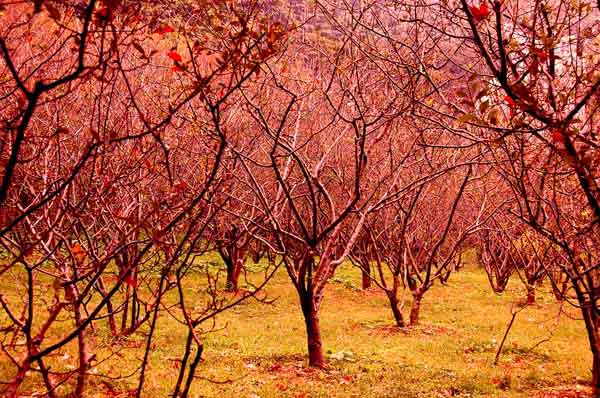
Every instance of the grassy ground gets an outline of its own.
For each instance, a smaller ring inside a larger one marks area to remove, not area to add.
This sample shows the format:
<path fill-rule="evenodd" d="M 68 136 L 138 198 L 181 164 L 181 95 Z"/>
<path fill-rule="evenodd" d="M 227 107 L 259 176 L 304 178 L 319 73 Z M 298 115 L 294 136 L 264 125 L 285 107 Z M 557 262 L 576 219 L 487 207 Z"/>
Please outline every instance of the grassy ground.
<path fill-rule="evenodd" d="M 510 319 L 512 305 L 523 298 L 525 293 L 516 280 L 510 282 L 508 291 L 502 295 L 492 293 L 481 270 L 467 269 L 450 277 L 449 286 L 436 287 L 426 295 L 422 305 L 421 326 L 399 330 L 392 326 L 391 314 L 384 296 L 375 289 L 365 292 L 356 289 L 360 284 L 359 273 L 350 267 L 342 267 L 328 288 L 321 312 L 322 335 L 329 360 L 328 371 L 306 369 L 304 326 L 296 295 L 284 272 L 280 272 L 267 289 L 270 296 L 277 299 L 272 306 L 251 302 L 222 315 L 218 320 L 223 329 L 207 335 L 204 359 L 199 368 L 191 396 L 228 398 L 305 397 L 533 397 L 584 396 L 585 384 L 589 377 L 591 362 L 583 323 L 568 316 L 577 318 L 577 310 L 565 307 L 559 318 L 560 308 L 545 286 L 538 294 L 538 304 L 528 307 L 518 314 L 498 366 L 492 365 L 496 349 Z M 167 397 L 176 377 L 177 360 L 183 349 L 185 332 L 165 315 L 160 318 L 159 332 L 151 358 L 146 391 L 148 397 Z M 99 364 L 98 372 L 114 375 L 135 371 L 142 335 L 131 337 L 121 343 L 126 348 L 109 361 Z M 135 386 L 129 380 L 95 381 L 100 398 L 113 388 L 117 396 Z M 102 347 L 100 334 L 96 349 L 106 353 L 116 347 Z M 29 396 L 37 389 L 34 381 L 24 386 Z"/>

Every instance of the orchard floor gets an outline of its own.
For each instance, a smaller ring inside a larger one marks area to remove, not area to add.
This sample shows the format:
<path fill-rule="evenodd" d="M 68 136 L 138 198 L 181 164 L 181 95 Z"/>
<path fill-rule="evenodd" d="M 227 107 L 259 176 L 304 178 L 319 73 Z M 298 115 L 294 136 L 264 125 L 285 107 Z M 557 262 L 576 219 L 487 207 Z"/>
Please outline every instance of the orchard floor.
<path fill-rule="evenodd" d="M 537 304 L 526 308 L 517 315 L 498 366 L 492 365 L 496 350 L 511 316 L 511 306 L 523 299 L 524 293 L 518 280 L 512 280 L 503 296 L 494 294 L 488 286 L 486 276 L 480 269 L 467 269 L 452 275 L 447 286 L 436 286 L 423 300 L 420 326 L 401 329 L 392 326 L 391 315 L 384 295 L 375 288 L 365 292 L 356 289 L 360 283 L 358 271 L 346 266 L 339 270 L 328 288 L 321 310 L 321 323 L 324 348 L 328 357 L 328 369 L 323 371 L 306 368 L 304 326 L 297 298 L 285 272 L 281 271 L 267 289 L 268 295 L 276 300 L 271 306 L 251 301 L 218 317 L 218 325 L 223 329 L 206 335 L 204 360 L 199 367 L 191 397 L 250 398 L 285 397 L 399 397 L 586 397 L 591 362 L 583 322 L 577 319 L 578 312 L 565 303 L 562 309 L 545 286 L 539 291 Z M 145 395 L 150 398 L 169 396 L 176 377 L 179 357 L 185 341 L 185 331 L 178 327 L 169 328 L 167 316 L 162 316 L 155 348 L 151 356 Z M 143 338 L 135 335 L 120 343 L 131 349 L 122 350 L 119 357 L 100 365 L 97 371 L 115 376 L 136 370 Z M 90 397 L 127 397 L 133 381 L 91 378 Z M 37 396 L 35 382 L 24 386 L 23 396 Z"/>

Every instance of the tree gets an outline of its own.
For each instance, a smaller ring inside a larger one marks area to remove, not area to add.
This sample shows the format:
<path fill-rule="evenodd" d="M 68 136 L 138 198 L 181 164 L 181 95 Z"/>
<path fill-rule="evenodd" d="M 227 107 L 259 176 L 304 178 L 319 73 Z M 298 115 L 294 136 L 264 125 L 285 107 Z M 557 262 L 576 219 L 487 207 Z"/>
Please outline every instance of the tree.
<path fill-rule="evenodd" d="M 376 71 L 365 73 L 361 66 L 361 61 L 350 44 L 337 49 L 322 48 L 332 55 L 324 56 L 310 48 L 311 43 L 299 44 L 287 50 L 288 58 L 279 61 L 288 66 L 267 71 L 264 84 L 272 87 L 263 98 L 248 89 L 246 95 L 253 119 L 252 126 L 259 133 L 245 138 L 253 143 L 251 152 L 240 153 L 240 159 L 246 171 L 247 186 L 252 188 L 263 213 L 256 231 L 283 260 L 290 278 L 297 291 L 306 326 L 309 364 L 316 367 L 324 367 L 324 361 L 318 315 L 327 283 L 349 252 L 356 240 L 369 210 L 369 204 L 382 182 L 378 173 L 387 174 L 380 169 L 382 156 L 378 151 L 377 145 L 384 133 L 385 121 L 395 118 L 392 106 L 399 97 L 394 93 L 386 98 L 386 92 L 377 92 Z M 305 49 L 310 57 L 303 62 L 288 57 Z M 370 172 L 376 179 L 366 180 Z M 294 76 L 303 76 L 300 81 Z"/>
<path fill-rule="evenodd" d="M 427 155 L 424 155 L 420 165 L 415 165 L 417 176 L 413 177 L 408 170 L 403 170 L 403 178 L 410 178 L 405 184 L 414 186 L 389 204 L 370 225 L 379 225 L 371 229 L 372 241 L 376 242 L 373 249 L 378 255 L 376 285 L 385 291 L 397 326 L 404 327 L 405 321 L 401 311 L 399 297 L 400 289 L 410 289 L 412 301 L 409 317 L 410 326 L 418 324 L 422 299 L 427 291 L 438 281 L 445 285 L 451 273 L 460 267 L 466 238 L 479 227 L 482 210 L 471 212 L 473 209 L 465 205 L 463 196 L 472 176 L 472 169 L 467 164 L 465 172 L 447 171 L 443 172 L 428 170 Z M 443 168 L 453 169 L 453 165 L 444 165 Z"/>
<path fill-rule="evenodd" d="M 596 246 L 600 213 L 597 166 L 598 91 L 600 87 L 598 43 L 594 38 L 599 4 L 559 2 L 543 3 L 499 2 L 472 4 L 462 0 L 458 3 L 441 4 L 430 9 L 432 18 L 445 21 L 444 28 L 463 49 L 454 62 L 468 63 L 467 72 L 471 76 L 467 93 L 463 92 L 464 115 L 458 121 L 475 135 L 474 141 L 484 144 L 500 176 L 504 178 L 514 195 L 515 205 L 509 211 L 533 230 L 537 239 L 544 239 L 561 251 L 559 264 L 572 286 L 572 297 L 582 311 L 593 356 L 592 384 L 596 395 L 600 392 L 600 356 L 598 311 L 597 304 L 598 264 Z"/>
<path fill-rule="evenodd" d="M 105 319 L 114 338 L 139 331 L 142 324 L 149 322 L 137 393 L 140 397 L 159 311 L 169 290 L 177 288 L 181 297 L 178 304 L 193 341 L 186 346 L 185 365 L 194 346 L 197 353 L 184 380 L 184 370 L 174 389 L 177 396 L 187 396 L 203 346 L 196 330 L 202 323 L 243 300 L 256 295 L 256 290 L 228 303 L 216 298 L 212 276 L 207 274 L 211 304 L 200 313 L 187 311 L 181 287 L 196 254 L 208 250 L 202 243 L 209 225 L 222 205 L 214 199 L 214 186 L 219 184 L 221 162 L 227 143 L 224 116 L 236 111 L 229 101 L 274 52 L 284 33 L 273 34 L 276 24 L 268 24 L 254 5 L 214 4 L 199 6 L 191 3 L 172 8 L 152 2 L 93 1 L 85 2 L 23 2 L 3 9 L 0 39 L 3 79 L 0 87 L 3 118 L 0 160 L 2 165 L 0 242 L 6 261 L 0 276 L 23 280 L 21 296 L 0 297 L 4 319 L 3 353 L 14 363 L 14 374 L 3 392 L 14 398 L 30 371 L 41 373 L 48 395 L 54 398 L 57 388 L 75 376 L 74 396 L 84 396 L 93 361 L 98 360 L 88 344 L 96 327 Z M 50 356 L 65 349 L 74 339 L 79 346 L 76 370 L 59 372 L 65 366 Z M 67 330 L 53 339 L 60 320 L 68 319 Z M 121 328 L 117 329 L 116 315 L 121 314 Z"/>

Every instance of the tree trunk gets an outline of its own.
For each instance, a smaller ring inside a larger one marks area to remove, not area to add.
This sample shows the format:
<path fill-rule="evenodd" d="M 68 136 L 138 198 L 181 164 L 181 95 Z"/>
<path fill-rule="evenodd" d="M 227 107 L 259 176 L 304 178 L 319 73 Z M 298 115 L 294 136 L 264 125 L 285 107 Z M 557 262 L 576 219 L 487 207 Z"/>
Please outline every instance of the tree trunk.
<path fill-rule="evenodd" d="M 592 383 L 593 397 L 600 397 L 600 324 L 600 320 L 596 314 L 595 309 L 592 304 L 581 299 L 581 295 L 579 295 L 580 302 L 584 302 L 581 308 L 585 324 L 593 359 L 592 374 Z"/>
<path fill-rule="evenodd" d="M 77 335 L 78 347 L 78 353 L 79 361 L 76 382 L 75 394 L 74 396 L 78 398 L 83 398 L 89 365 L 89 355 L 87 350 L 86 337 L 86 330 L 82 329 Z M 71 290 L 71 296 L 73 297 L 73 301 L 75 320 L 76 327 L 80 327 L 83 321 L 82 318 L 80 305 L 76 303 L 78 294 L 73 286 L 69 286 L 67 289 Z"/>
<path fill-rule="evenodd" d="M 243 255 L 240 257 L 238 257 L 234 265 L 233 273 L 232 278 L 234 290 L 236 293 L 239 289 L 239 278 L 244 265 L 244 257 Z"/>
<path fill-rule="evenodd" d="M 109 299 L 106 303 L 108 318 L 109 327 L 111 331 L 112 336 L 117 336 L 118 333 L 116 323 L 112 301 Z M 97 284 L 97 288 L 103 298 L 105 298 L 107 294 L 106 291 L 103 280 L 102 278 L 99 278 Z"/>
<path fill-rule="evenodd" d="M 253 252 L 252 253 L 252 260 L 254 264 L 258 264 L 263 256 L 262 257 L 262 253 L 259 251 L 255 251 Z"/>
<path fill-rule="evenodd" d="M 527 304 L 530 305 L 535 304 L 536 300 L 535 287 L 531 285 L 527 285 Z"/>
<path fill-rule="evenodd" d="M 239 258 L 238 256 L 235 256 L 227 262 L 227 290 L 233 292 L 237 292 L 239 289 L 239 277 L 241 273 L 243 266 L 243 258 Z"/>
<path fill-rule="evenodd" d="M 233 247 L 229 248 L 229 254 L 226 254 L 220 251 L 220 254 L 226 266 L 227 277 L 226 290 L 233 292 L 237 292 L 239 289 L 239 277 L 243 268 L 246 252 L 247 251 Z"/>
<path fill-rule="evenodd" d="M 420 308 L 422 298 L 422 294 L 413 294 L 413 301 L 411 306 L 410 317 L 410 324 L 411 326 L 418 325 L 419 322 Z"/>
<path fill-rule="evenodd" d="M 561 281 L 560 279 L 552 283 L 552 287 L 553 293 L 557 301 L 563 301 L 564 297 L 565 294 L 568 288 L 568 280 L 563 280 Z M 560 289 L 559 287 L 560 284 Z"/>
<path fill-rule="evenodd" d="M 369 289 L 371 286 L 371 281 L 370 272 L 371 274 L 370 266 L 368 262 L 365 262 L 361 268 L 362 272 L 362 289 L 365 290 Z"/>
<path fill-rule="evenodd" d="M 127 324 L 129 311 L 130 291 L 130 286 L 127 284 L 125 284 L 125 296 L 124 301 L 123 312 L 121 322 L 121 333 L 122 335 L 126 335 Z"/>
<path fill-rule="evenodd" d="M 597 347 L 593 357 L 592 380 L 592 385 L 593 397 L 600 397 L 600 357 L 598 353 L 598 350 L 600 347 Z"/>
<path fill-rule="evenodd" d="M 85 386 L 89 364 L 89 359 L 86 345 L 86 341 L 85 330 L 82 330 L 78 335 L 78 347 L 79 361 L 78 372 L 76 382 L 75 397 L 82 398 L 84 395 Z M 79 326 L 81 322 L 80 318 L 77 326 Z"/>
<path fill-rule="evenodd" d="M 7 397 L 12 398 L 16 398 L 17 396 L 18 390 L 25 378 L 30 369 L 31 364 L 27 358 L 18 370 L 16 375 L 13 379 L 8 385 L 7 389 L 5 392 Z"/>
<path fill-rule="evenodd" d="M 391 309 L 396 323 L 396 326 L 401 327 L 406 327 L 403 317 L 402 313 L 399 308 L 399 303 L 396 294 L 390 293 L 388 293 L 388 297 L 390 304 Z"/>
<path fill-rule="evenodd" d="M 307 333 L 307 339 L 309 358 L 309 366 L 317 368 L 325 368 L 325 362 L 323 354 L 318 313 L 312 300 L 308 297 L 301 298 L 302 303 L 302 307 Z"/>
<path fill-rule="evenodd" d="M 232 292 L 236 292 L 238 289 L 238 285 L 237 281 L 235 277 L 235 263 L 231 260 L 227 261 L 226 260 L 227 272 L 227 277 L 226 290 Z"/>
<path fill-rule="evenodd" d="M 130 325 L 128 330 L 128 334 L 130 334 L 134 332 L 136 324 L 139 318 L 139 306 L 138 302 L 137 289 L 133 288 L 131 304 L 131 308 Z"/>

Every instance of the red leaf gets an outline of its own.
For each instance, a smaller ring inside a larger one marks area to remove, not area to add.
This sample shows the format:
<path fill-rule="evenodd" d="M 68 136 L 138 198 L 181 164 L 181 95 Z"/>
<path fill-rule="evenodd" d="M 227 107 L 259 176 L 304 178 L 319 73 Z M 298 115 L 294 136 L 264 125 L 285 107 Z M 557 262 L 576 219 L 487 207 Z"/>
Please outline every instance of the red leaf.
<path fill-rule="evenodd" d="M 124 281 L 125 283 L 133 288 L 137 287 L 136 286 L 136 282 L 134 276 L 130 273 L 125 277 Z"/>
<path fill-rule="evenodd" d="M 269 370 L 271 372 L 277 372 L 282 370 L 283 368 L 282 364 L 276 363 L 270 367 Z"/>
<path fill-rule="evenodd" d="M 347 384 L 352 383 L 353 379 L 353 377 L 349 375 L 345 375 L 344 377 L 343 375 L 341 382 L 340 380 L 340 384 Z"/>
<path fill-rule="evenodd" d="M 561 144 L 565 144 L 565 138 L 563 134 L 560 130 L 556 129 L 553 129 L 551 133 L 552 140 L 556 143 Z"/>
<path fill-rule="evenodd" d="M 175 31 L 172 27 L 168 25 L 165 25 L 160 27 L 153 33 L 155 33 L 163 35 L 169 33 L 175 32 Z"/>
<path fill-rule="evenodd" d="M 516 103 L 515 102 L 510 96 L 506 95 L 504 98 L 506 102 L 510 108 L 514 108 L 516 107 Z"/>
<path fill-rule="evenodd" d="M 288 386 L 282 383 L 277 383 L 276 386 L 279 391 L 286 391 L 288 387 Z"/>
<path fill-rule="evenodd" d="M 479 15 L 485 18 L 485 17 L 489 16 L 490 12 L 490 11 L 487 5 L 484 3 L 485 4 L 481 4 L 479 8 Z"/>
<path fill-rule="evenodd" d="M 18 94 L 17 97 L 17 102 L 19 107 L 21 108 L 25 107 L 28 101 L 27 97 L 23 94 Z"/>
<path fill-rule="evenodd" d="M 479 7 L 473 6 L 468 6 L 469 10 L 472 15 L 475 22 L 479 22 L 485 19 L 490 15 L 490 11 L 488 7 L 485 3 L 482 3 Z"/>
<path fill-rule="evenodd" d="M 170 58 L 176 62 L 181 62 L 182 60 L 182 59 L 181 55 L 176 52 L 177 51 L 172 50 L 168 52 L 169 59 Z"/>
<path fill-rule="evenodd" d="M 97 10 L 97 16 L 103 19 L 104 19 L 108 18 L 109 14 L 109 10 L 107 6 L 105 6 Z"/>
<path fill-rule="evenodd" d="M 545 63 L 548 59 L 548 54 L 543 50 L 537 50 L 536 53 L 539 62 Z"/>
<path fill-rule="evenodd" d="M 180 192 L 185 191 L 187 188 L 187 184 L 186 182 L 182 180 L 175 184 L 175 189 Z"/>
<path fill-rule="evenodd" d="M 78 264 L 81 265 L 84 261 L 86 257 L 86 253 L 82 246 L 78 244 L 75 244 L 71 250 L 74 257 Z"/>

